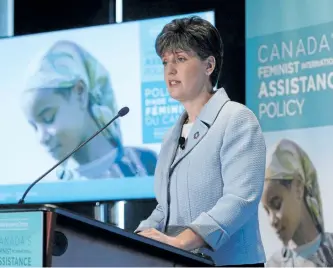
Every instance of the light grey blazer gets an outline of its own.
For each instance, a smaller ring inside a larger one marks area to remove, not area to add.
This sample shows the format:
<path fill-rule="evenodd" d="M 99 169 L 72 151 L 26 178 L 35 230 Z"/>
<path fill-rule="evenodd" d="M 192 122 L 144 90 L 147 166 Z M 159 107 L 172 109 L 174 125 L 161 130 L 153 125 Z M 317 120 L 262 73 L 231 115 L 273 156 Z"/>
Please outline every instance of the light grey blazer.
<path fill-rule="evenodd" d="M 155 173 L 155 192 L 158 205 L 149 218 L 141 222 L 136 231 L 140 231 L 148 228 L 155 228 L 170 235 L 176 235 L 186 228 L 190 228 L 204 239 L 208 246 L 197 250 L 209 255 L 217 265 L 229 265 L 261 263 L 266 261 L 264 250 L 259 229 L 258 216 L 258 207 L 263 189 L 265 169 L 266 147 L 262 132 L 256 117 L 248 108 L 229 99 L 224 89 L 220 88 L 203 108 L 200 114 L 194 123 L 187 139 L 185 149 L 180 150 L 178 145 L 183 123 L 187 115 L 184 113 L 164 137 Z"/>

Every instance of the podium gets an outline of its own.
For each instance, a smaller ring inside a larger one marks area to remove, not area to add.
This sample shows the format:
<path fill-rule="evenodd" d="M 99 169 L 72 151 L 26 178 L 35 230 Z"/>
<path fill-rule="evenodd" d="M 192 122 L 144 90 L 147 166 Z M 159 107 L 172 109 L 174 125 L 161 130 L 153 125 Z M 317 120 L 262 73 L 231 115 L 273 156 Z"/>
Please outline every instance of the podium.
<path fill-rule="evenodd" d="M 111 225 L 103 223 L 51 205 L 1 205 L 0 210 L 0 266 L 69 267 L 83 267 L 142 266 L 146 267 L 153 266 L 164 267 L 183 266 L 187 267 L 214 266 L 211 260 L 200 255 L 185 251 L 121 229 Z"/>

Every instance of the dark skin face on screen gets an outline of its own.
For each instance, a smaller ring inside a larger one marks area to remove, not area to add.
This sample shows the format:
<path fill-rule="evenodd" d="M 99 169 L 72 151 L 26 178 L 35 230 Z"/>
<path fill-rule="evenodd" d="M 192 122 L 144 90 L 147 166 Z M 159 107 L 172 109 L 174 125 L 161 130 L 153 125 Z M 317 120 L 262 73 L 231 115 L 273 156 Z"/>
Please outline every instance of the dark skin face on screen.
<path fill-rule="evenodd" d="M 282 184 L 277 180 L 266 180 L 264 186 L 264 190 L 261 201 L 269 217 L 271 225 L 275 230 L 277 235 L 284 245 L 288 245 L 292 247 L 296 247 L 312 241 L 318 234 L 312 219 L 304 202 L 304 185 L 300 180 L 295 179 L 287 186 Z"/>
<path fill-rule="evenodd" d="M 82 83 L 79 83 L 72 88 L 58 89 L 56 90 L 51 88 L 37 89 L 29 90 L 23 93 L 21 101 L 24 114 L 27 120 L 35 132 L 39 142 L 51 156 L 57 160 L 60 160 L 97 130 L 97 126 L 91 117 L 88 111 L 88 96 Z M 100 134 L 92 143 L 98 143 L 99 146 L 95 146 L 91 143 L 83 147 L 74 157 L 79 163 L 85 163 L 89 162 L 110 150 L 110 144 Z"/>

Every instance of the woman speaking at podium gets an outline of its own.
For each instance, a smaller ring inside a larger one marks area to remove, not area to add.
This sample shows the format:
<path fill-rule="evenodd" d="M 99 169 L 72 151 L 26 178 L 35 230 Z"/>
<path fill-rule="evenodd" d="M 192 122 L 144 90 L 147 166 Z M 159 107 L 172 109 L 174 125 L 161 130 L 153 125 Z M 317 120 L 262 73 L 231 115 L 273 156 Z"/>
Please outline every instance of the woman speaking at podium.
<path fill-rule="evenodd" d="M 264 181 L 266 148 L 262 131 L 254 114 L 246 107 L 229 99 L 224 89 L 213 89 L 218 80 L 223 60 L 223 44 L 217 29 L 207 21 L 197 17 L 173 20 L 165 26 L 156 39 L 156 51 L 162 60 L 164 67 L 164 75 L 170 96 L 183 104 L 185 111 L 176 123 L 167 133 L 164 138 L 155 172 L 155 192 L 158 203 L 157 207 L 147 219 L 141 222 L 136 231 L 139 234 L 182 249 L 209 255 L 217 266 L 249 266 L 264 267 L 265 255 L 260 235 L 258 219 L 258 207 L 262 194 Z"/>

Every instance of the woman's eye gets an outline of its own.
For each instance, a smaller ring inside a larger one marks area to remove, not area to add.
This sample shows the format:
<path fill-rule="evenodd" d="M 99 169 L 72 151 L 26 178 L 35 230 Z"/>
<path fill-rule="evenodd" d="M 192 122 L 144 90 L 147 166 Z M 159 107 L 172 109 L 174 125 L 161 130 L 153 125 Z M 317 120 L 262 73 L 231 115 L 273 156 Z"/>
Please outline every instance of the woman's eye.
<path fill-rule="evenodd" d="M 183 57 L 178 57 L 178 61 L 180 62 L 184 62 L 186 59 Z"/>
<path fill-rule="evenodd" d="M 52 109 L 53 110 L 48 110 L 43 113 L 42 118 L 43 123 L 48 124 L 49 124 L 53 123 L 56 115 L 56 111 Z"/>
<path fill-rule="evenodd" d="M 277 210 L 279 210 L 281 208 L 282 200 L 279 198 L 274 198 L 271 203 L 272 207 Z"/>
<path fill-rule="evenodd" d="M 52 116 L 47 117 L 43 119 L 44 123 L 49 124 L 53 123 L 55 116 L 56 115 L 52 115 Z"/>

